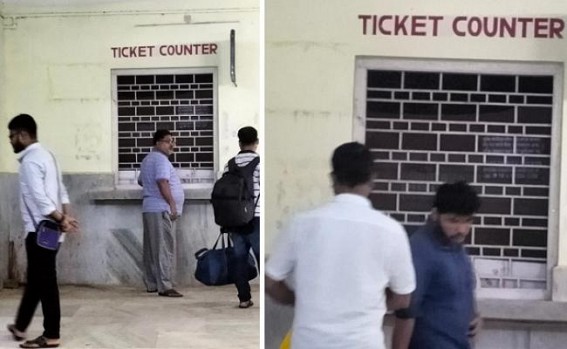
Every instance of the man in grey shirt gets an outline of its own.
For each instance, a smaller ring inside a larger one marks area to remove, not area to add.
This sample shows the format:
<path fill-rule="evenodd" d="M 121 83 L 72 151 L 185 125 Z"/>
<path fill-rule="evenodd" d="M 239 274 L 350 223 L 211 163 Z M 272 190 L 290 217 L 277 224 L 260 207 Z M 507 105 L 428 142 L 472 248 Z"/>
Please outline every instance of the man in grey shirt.
<path fill-rule="evenodd" d="M 144 159 L 141 166 L 138 182 L 143 188 L 143 257 L 144 281 L 148 292 L 158 292 L 159 296 L 174 297 L 183 297 L 173 288 L 172 275 L 174 260 L 175 232 L 175 223 L 182 212 L 184 200 L 184 193 L 179 176 L 168 158 L 173 153 L 175 142 L 171 133 L 167 130 L 157 130 L 154 135 L 153 140 L 154 148 Z"/>

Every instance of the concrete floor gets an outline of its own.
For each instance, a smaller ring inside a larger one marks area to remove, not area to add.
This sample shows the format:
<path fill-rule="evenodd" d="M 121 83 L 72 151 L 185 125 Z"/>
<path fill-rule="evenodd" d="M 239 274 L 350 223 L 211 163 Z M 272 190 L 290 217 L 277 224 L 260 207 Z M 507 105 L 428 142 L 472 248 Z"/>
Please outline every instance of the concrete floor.
<path fill-rule="evenodd" d="M 94 288 L 89 287 L 61 286 L 62 317 L 61 348 L 194 348 L 205 349 L 222 348 L 245 349 L 259 348 L 259 304 L 258 285 L 252 285 L 254 306 L 247 309 L 239 309 L 234 285 L 219 287 L 192 287 L 178 290 L 184 294 L 184 298 L 169 298 L 147 293 L 143 290 L 122 287 Z M 12 323 L 23 289 L 16 290 L 0 289 L 0 348 L 17 348 L 19 343 L 13 341 L 10 335 L 5 329 L 7 324 Z M 40 306 L 28 331 L 28 338 L 34 338 L 42 333 L 42 320 Z"/>

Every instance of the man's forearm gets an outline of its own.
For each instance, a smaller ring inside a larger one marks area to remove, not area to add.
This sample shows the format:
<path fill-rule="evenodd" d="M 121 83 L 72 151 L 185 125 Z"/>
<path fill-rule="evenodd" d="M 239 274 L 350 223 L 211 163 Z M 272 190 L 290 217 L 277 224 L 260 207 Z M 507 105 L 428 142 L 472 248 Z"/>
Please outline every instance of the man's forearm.
<path fill-rule="evenodd" d="M 64 216 L 64 213 L 57 210 L 56 210 L 52 212 L 48 215 L 48 216 L 55 221 L 59 223 L 63 220 Z"/>
<path fill-rule="evenodd" d="M 162 196 L 172 209 L 176 209 L 175 202 L 173 199 L 170 188 L 169 183 L 167 180 L 159 180 L 158 182 L 157 180 L 158 187 Z"/>
<path fill-rule="evenodd" d="M 409 319 L 404 319 L 396 318 L 392 338 L 392 349 L 408 349 L 411 339 L 413 332 L 414 327 L 415 319 L 411 318 Z"/>

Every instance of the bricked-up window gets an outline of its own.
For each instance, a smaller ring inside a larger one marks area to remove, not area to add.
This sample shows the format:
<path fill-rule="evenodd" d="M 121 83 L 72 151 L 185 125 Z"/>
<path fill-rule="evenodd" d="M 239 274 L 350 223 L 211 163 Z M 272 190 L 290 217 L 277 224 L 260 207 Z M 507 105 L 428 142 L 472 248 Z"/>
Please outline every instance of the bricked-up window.
<path fill-rule="evenodd" d="M 215 119 L 215 78 L 213 70 L 189 70 L 163 71 L 158 70 L 114 71 L 113 76 L 115 89 L 118 138 L 118 184 L 135 184 L 138 170 L 143 159 L 152 148 L 153 133 L 159 129 L 167 129 L 171 131 L 176 141 L 176 152 L 169 158 L 177 169 L 184 183 L 209 183 L 213 181 L 215 153 L 214 131 Z"/>
<path fill-rule="evenodd" d="M 433 195 L 440 184 L 460 180 L 470 182 L 481 196 L 482 205 L 467 243 L 467 250 L 473 261 L 483 289 L 518 289 L 539 298 L 544 297 L 548 276 L 548 245 L 550 221 L 549 217 L 552 153 L 552 133 L 555 93 L 553 72 L 527 72 L 523 69 L 498 71 L 498 64 L 489 71 L 460 64 L 456 69 L 448 63 L 440 69 L 434 70 L 411 66 L 406 69 L 367 67 L 358 73 L 358 94 L 364 93 L 358 112 L 362 117 L 357 132 L 374 153 L 377 177 L 371 199 L 375 207 L 388 213 L 403 224 L 410 234 L 425 222 L 431 209 Z"/>

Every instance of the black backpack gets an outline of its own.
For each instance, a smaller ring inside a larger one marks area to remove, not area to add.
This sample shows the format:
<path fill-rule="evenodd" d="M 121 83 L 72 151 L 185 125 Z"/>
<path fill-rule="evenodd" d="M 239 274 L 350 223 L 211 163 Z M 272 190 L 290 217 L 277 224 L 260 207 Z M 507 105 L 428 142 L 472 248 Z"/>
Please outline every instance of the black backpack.
<path fill-rule="evenodd" d="M 254 197 L 253 175 L 254 171 L 260 160 L 259 157 L 256 157 L 245 166 L 239 167 L 233 157 L 228 163 L 228 171 L 224 173 L 222 177 L 215 182 L 213 189 L 211 199 L 212 206 L 214 211 L 215 223 L 220 226 L 226 228 L 241 227 L 246 225 L 253 219 L 257 202 Z"/>

